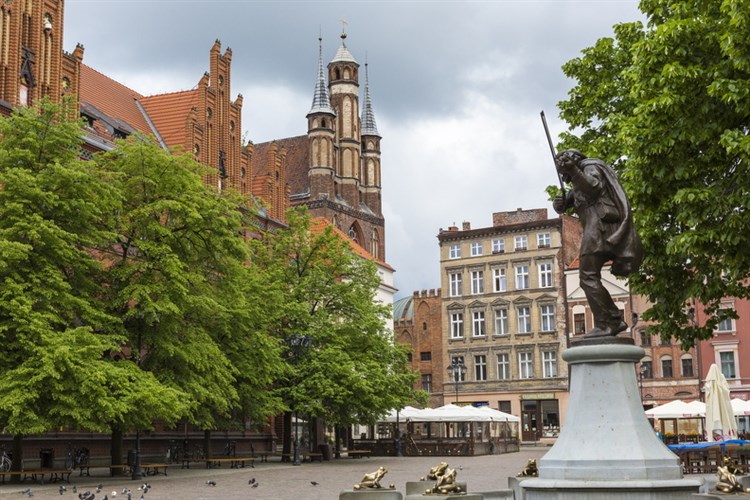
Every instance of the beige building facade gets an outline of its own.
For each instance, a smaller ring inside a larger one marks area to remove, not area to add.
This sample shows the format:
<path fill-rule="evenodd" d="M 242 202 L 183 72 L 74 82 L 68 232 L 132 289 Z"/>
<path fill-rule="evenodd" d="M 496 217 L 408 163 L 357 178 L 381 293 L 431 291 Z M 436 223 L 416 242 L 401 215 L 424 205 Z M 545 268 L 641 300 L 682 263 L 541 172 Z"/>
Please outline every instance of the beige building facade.
<path fill-rule="evenodd" d="M 536 441 L 543 437 L 555 437 L 563 422 L 568 402 L 568 371 L 561 355 L 567 346 L 568 325 L 566 312 L 565 269 L 576 257 L 581 235 L 580 223 L 573 217 L 548 218 L 546 209 L 520 210 L 494 213 L 492 226 L 473 230 L 464 222 L 462 229 L 451 227 L 439 233 L 442 300 L 443 366 L 447 367 L 444 382 L 444 401 L 479 406 L 486 405 L 521 417 L 521 437 L 523 441 Z"/>

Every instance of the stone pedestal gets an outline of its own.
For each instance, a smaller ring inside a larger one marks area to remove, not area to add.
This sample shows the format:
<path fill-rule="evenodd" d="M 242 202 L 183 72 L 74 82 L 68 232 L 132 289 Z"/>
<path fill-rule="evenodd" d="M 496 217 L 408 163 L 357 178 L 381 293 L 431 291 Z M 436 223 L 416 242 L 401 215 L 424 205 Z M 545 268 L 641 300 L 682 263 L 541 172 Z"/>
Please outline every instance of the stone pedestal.
<path fill-rule="evenodd" d="M 345 490 L 340 492 L 339 496 L 339 500 L 403 500 L 403 496 L 402 493 L 394 489 L 363 489 L 361 490 Z"/>
<path fill-rule="evenodd" d="M 633 345 L 629 339 L 607 339 L 570 348 L 563 353 L 563 359 L 569 363 L 570 383 L 570 395 L 568 411 L 564 425 L 556 443 L 544 457 L 539 460 L 539 477 L 524 480 L 520 485 L 525 499 L 632 499 L 674 499 L 688 497 L 699 490 L 701 483 L 700 479 L 683 479 L 679 459 L 659 440 L 644 413 L 637 384 L 634 366 L 645 354 L 644 350 Z"/>

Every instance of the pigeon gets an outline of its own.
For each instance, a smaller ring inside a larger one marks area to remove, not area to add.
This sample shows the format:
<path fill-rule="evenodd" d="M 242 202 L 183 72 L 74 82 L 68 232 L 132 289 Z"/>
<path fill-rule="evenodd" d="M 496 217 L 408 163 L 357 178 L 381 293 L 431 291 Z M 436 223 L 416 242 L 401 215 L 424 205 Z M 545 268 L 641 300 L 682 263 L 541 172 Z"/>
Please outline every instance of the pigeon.
<path fill-rule="evenodd" d="M 77 486 L 75 485 L 73 485 L 73 492 L 76 493 L 77 493 Z"/>
<path fill-rule="evenodd" d="M 255 481 L 255 478 L 251 478 L 248 482 L 248 484 L 252 484 L 251 485 L 255 483 L 256 479 Z"/>
<path fill-rule="evenodd" d="M 60 485 L 59 490 L 59 494 L 62 495 L 65 493 L 66 489 L 67 488 L 63 485 Z"/>
<path fill-rule="evenodd" d="M 122 494 L 124 495 L 132 493 L 130 492 L 132 491 L 128 488 L 124 488 L 121 493 Z"/>
<path fill-rule="evenodd" d="M 252 484 L 252 488 L 257 488 L 259 486 L 259 482 L 255 482 Z"/>
<path fill-rule="evenodd" d="M 207 485 L 212 486 L 216 486 L 216 481 L 212 480 L 207 480 L 206 483 Z"/>
<path fill-rule="evenodd" d="M 107 497 L 106 493 L 102 500 L 108 500 L 108 495 Z"/>
<path fill-rule="evenodd" d="M 310 481 L 310 482 L 313 486 L 317 486 L 319 483 L 315 481 Z"/>
<path fill-rule="evenodd" d="M 101 483 L 97 485 L 96 489 L 96 493 L 99 493 L 100 492 L 102 488 L 102 484 Z"/>

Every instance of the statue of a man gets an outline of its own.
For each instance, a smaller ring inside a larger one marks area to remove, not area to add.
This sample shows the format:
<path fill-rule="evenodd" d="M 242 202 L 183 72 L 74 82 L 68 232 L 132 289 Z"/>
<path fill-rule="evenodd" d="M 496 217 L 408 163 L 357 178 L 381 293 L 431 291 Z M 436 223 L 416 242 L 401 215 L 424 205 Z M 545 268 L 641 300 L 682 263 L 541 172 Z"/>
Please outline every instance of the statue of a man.
<path fill-rule="evenodd" d="M 584 156 L 581 152 L 572 149 L 558 153 L 555 158 L 556 166 L 564 181 L 572 183 L 573 189 L 564 196 L 557 196 L 553 202 L 553 207 L 558 213 L 562 213 L 572 206 L 582 223 L 583 232 L 580 250 L 580 284 L 585 294 L 594 317 L 594 327 L 584 337 L 599 337 L 614 336 L 628 328 L 624 318 L 601 281 L 601 269 L 607 262 L 612 261 L 612 273 L 622 278 L 638 271 L 642 260 L 641 242 L 632 224 L 632 217 L 629 203 L 615 171 L 601 160 Z"/>

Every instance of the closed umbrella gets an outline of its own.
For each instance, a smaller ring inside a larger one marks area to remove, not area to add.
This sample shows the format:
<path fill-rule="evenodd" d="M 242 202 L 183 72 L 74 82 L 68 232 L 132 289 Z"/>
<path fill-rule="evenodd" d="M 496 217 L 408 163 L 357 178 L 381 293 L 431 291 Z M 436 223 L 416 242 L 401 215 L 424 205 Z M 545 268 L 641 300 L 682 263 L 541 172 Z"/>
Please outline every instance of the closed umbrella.
<path fill-rule="evenodd" d="M 721 436 L 721 439 L 727 439 L 736 438 L 737 434 L 737 429 L 734 414 L 730 400 L 730 393 L 728 384 L 724 376 L 718 368 L 716 364 L 712 364 L 707 375 L 705 383 L 706 399 L 706 416 L 705 414 L 707 437 L 708 441 L 716 441 L 714 435 Z"/>

